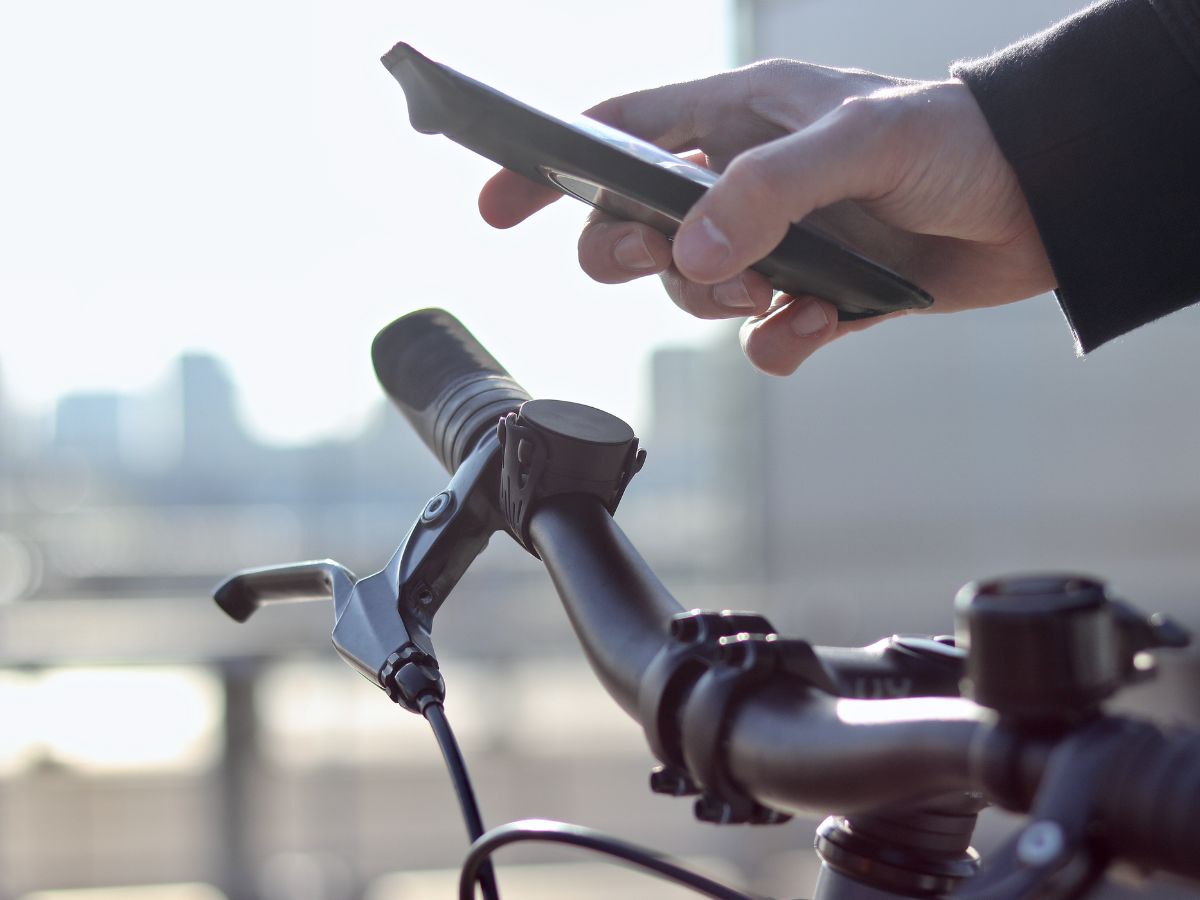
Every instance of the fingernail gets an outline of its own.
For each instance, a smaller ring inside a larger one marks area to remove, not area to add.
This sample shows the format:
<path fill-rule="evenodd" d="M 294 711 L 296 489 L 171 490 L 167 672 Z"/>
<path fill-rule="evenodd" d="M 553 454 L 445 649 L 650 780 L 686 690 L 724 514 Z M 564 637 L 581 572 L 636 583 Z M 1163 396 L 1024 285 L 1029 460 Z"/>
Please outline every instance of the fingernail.
<path fill-rule="evenodd" d="M 716 303 L 727 308 L 741 310 L 752 309 L 754 304 L 741 277 L 720 283 L 713 287 L 713 297 Z"/>
<path fill-rule="evenodd" d="M 719 270 L 731 253 L 731 245 L 726 237 L 708 217 L 704 217 L 682 230 L 676 238 L 674 254 L 677 261 L 685 270 L 698 275 Z"/>
<path fill-rule="evenodd" d="M 632 232 L 619 240 L 612 251 L 616 260 L 623 267 L 631 270 L 638 271 L 654 268 L 656 264 L 640 232 Z"/>
<path fill-rule="evenodd" d="M 802 337 L 809 337 L 820 332 L 828 326 L 828 317 L 820 304 L 811 299 L 804 302 L 803 306 L 799 307 L 791 319 L 791 328 L 796 335 Z"/>

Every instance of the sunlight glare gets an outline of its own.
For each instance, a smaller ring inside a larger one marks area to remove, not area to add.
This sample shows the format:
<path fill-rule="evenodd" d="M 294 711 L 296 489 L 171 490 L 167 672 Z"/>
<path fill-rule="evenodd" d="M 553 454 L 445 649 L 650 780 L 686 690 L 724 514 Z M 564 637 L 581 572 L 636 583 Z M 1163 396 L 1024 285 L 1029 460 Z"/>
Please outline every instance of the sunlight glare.
<path fill-rule="evenodd" d="M 95 774 L 205 767 L 213 762 L 219 750 L 222 703 L 217 678 L 201 671 L 181 668 L 115 667 L 54 669 L 36 677 L 26 709 L 25 733 L 30 741 L 41 746 L 46 759 L 68 767 Z"/>

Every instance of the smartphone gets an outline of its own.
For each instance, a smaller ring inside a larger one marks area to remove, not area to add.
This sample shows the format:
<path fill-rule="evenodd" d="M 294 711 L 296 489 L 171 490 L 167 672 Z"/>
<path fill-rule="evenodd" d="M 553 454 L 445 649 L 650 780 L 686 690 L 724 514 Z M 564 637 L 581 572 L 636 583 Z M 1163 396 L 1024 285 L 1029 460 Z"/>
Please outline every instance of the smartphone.
<path fill-rule="evenodd" d="M 645 141 L 585 117 L 568 122 L 531 107 L 422 55 L 406 43 L 397 43 L 381 60 L 405 92 L 411 124 L 418 132 L 442 135 L 502 166 L 617 217 L 646 224 L 671 237 L 690 208 L 715 181 L 718 175 Z M 802 222 L 792 226 L 775 249 L 752 267 L 767 277 L 776 289 L 794 295 L 813 294 L 833 303 L 843 321 L 864 318 L 900 310 L 928 308 L 933 297 L 896 274 Z"/>

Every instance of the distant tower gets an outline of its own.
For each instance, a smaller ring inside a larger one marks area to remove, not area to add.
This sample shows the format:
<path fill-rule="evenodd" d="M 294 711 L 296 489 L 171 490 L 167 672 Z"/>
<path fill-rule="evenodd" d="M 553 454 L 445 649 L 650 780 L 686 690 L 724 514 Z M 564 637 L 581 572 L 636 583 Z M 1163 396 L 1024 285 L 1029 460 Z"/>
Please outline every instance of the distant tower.
<path fill-rule="evenodd" d="M 13 505 L 13 488 L 12 473 L 15 468 L 15 424 L 12 420 L 12 413 L 7 402 L 3 369 L 0 367 L 0 529 L 4 528 L 7 517 Z"/>
<path fill-rule="evenodd" d="M 761 398 L 765 378 L 754 371 L 737 350 L 734 329 L 728 329 L 724 339 L 706 348 L 672 347 L 656 350 L 652 360 L 653 427 L 647 443 L 650 456 L 643 483 L 680 498 L 687 496 L 703 502 L 689 505 L 689 515 L 712 515 L 718 520 L 711 523 L 714 543 L 695 559 L 696 564 L 711 564 L 725 574 L 740 571 L 762 577 L 769 561 L 764 555 L 766 519 L 760 512 L 761 499 L 769 493 L 765 485 L 764 449 L 756 439 L 764 427 L 760 420 L 765 408 Z"/>
<path fill-rule="evenodd" d="M 190 353 L 181 357 L 179 365 L 182 415 L 182 461 L 186 467 L 221 468 L 242 458 L 249 447 L 249 442 L 238 418 L 235 405 L 235 388 L 228 374 L 219 361 L 209 355 Z"/>
<path fill-rule="evenodd" d="M 65 396 L 58 403 L 56 409 L 53 445 L 54 450 L 79 453 L 97 468 L 115 468 L 121 464 L 120 426 L 122 399 L 114 393 L 82 393 Z"/>
<path fill-rule="evenodd" d="M 12 467 L 13 462 L 11 456 L 13 451 L 12 438 L 13 424 L 10 420 L 10 410 L 8 409 L 5 391 L 5 381 L 2 367 L 0 367 L 0 479 L 3 479 L 6 474 Z M 0 485 L 0 493 L 5 489 Z"/>

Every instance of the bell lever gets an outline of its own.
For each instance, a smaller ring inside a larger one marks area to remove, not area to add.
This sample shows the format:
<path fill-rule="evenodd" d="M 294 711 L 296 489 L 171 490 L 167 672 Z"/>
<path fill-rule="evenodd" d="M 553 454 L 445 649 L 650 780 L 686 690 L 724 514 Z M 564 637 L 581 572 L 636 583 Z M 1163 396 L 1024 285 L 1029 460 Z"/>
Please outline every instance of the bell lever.
<path fill-rule="evenodd" d="M 383 570 L 359 580 L 340 563 L 326 560 L 247 570 L 230 577 L 213 594 L 219 607 L 238 622 L 245 622 L 261 605 L 331 598 L 334 604 L 333 645 L 347 663 L 386 692 L 390 698 L 414 712 L 422 712 L 429 702 L 441 702 L 445 691 L 431 639 L 433 617 L 473 560 L 482 552 L 494 532 L 506 526 L 496 506 L 502 451 L 494 430 L 486 433 L 455 473 L 446 489 L 431 499 Z"/>

